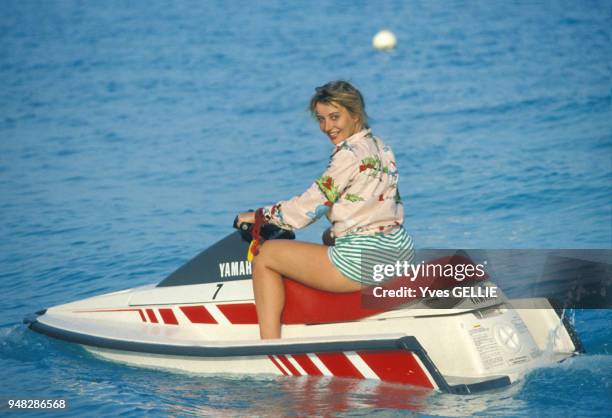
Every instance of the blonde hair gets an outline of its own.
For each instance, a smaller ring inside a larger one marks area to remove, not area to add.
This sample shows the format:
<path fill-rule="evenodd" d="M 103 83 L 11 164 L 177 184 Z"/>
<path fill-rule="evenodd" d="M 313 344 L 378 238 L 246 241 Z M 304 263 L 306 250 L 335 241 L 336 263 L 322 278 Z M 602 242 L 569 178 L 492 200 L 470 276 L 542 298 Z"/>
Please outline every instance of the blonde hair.
<path fill-rule="evenodd" d="M 330 105 L 340 105 L 347 109 L 350 114 L 357 117 L 361 123 L 363 128 L 369 128 L 368 121 L 368 116 L 365 110 L 365 103 L 362 94 L 354 86 L 347 82 L 342 80 L 336 80 L 315 88 L 315 92 L 310 101 L 309 109 L 312 115 L 316 117 L 316 105 L 319 103 Z"/>

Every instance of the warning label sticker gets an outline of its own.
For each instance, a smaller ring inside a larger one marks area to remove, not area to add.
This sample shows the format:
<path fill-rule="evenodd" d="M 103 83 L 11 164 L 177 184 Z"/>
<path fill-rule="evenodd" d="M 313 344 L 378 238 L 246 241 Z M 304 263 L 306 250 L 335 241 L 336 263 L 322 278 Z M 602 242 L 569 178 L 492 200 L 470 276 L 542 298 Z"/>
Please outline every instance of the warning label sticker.
<path fill-rule="evenodd" d="M 485 327 L 480 327 L 468 331 L 482 360 L 484 367 L 488 369 L 503 365 L 504 359 L 494 338 L 490 329 Z"/>

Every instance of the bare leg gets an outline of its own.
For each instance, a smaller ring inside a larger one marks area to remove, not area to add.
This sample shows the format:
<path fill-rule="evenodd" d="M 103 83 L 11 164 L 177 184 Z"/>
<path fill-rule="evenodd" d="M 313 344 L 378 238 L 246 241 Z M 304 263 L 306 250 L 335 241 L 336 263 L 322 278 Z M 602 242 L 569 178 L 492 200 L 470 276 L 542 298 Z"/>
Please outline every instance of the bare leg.
<path fill-rule="evenodd" d="M 304 242 L 287 240 L 268 241 L 260 248 L 260 252 L 253 261 L 253 285 L 260 330 L 260 335 L 262 339 L 280 338 L 280 318 L 285 302 L 284 287 L 282 281 L 282 276 L 289 277 L 311 287 L 322 290 L 334 292 L 348 292 L 360 290 L 360 284 L 345 277 L 332 265 L 327 256 L 328 247 L 322 245 Z"/>

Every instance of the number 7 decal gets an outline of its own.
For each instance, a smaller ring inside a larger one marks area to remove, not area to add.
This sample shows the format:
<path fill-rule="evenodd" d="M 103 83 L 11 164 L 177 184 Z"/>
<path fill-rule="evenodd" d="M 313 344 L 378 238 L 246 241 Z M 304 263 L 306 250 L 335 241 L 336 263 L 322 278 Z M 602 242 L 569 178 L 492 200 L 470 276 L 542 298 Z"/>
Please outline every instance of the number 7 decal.
<path fill-rule="evenodd" d="M 217 283 L 217 288 L 213 296 L 212 300 L 215 300 L 217 295 L 222 287 L 223 287 L 223 283 L 219 283 L 218 285 Z"/>

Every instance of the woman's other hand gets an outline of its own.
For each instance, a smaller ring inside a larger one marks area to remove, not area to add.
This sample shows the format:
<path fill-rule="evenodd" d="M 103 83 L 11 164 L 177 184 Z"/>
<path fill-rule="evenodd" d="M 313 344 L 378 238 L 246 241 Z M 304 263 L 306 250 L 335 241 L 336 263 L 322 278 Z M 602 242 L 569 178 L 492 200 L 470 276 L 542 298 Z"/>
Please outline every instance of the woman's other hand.
<path fill-rule="evenodd" d="M 255 223 L 255 212 L 244 212 L 238 214 L 238 218 L 237 225 L 239 226 L 243 223 L 247 223 L 251 224 Z"/>

